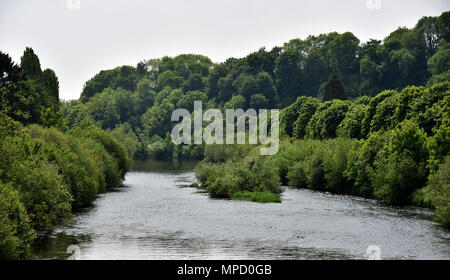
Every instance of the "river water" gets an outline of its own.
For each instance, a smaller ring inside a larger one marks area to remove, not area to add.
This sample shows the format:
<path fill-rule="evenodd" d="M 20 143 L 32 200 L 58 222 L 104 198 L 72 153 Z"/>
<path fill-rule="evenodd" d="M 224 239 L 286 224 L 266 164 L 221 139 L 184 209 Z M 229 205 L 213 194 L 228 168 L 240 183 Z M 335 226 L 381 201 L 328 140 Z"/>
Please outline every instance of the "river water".
<path fill-rule="evenodd" d="M 77 245 L 78 259 L 362 259 L 367 258 L 367 248 L 371 245 L 377 245 L 382 259 L 450 259 L 450 233 L 431 220 L 432 211 L 416 208 L 396 208 L 384 206 L 374 201 L 350 196 L 334 195 L 306 190 L 287 188 L 282 195 L 282 204 L 265 204 L 209 198 L 207 194 L 196 189 L 180 187 L 194 182 L 194 162 L 169 162 L 147 161 L 136 162 L 132 172 L 127 174 L 124 186 L 100 195 L 93 206 L 76 215 L 69 224 L 58 228 L 53 232 L 40 237 L 34 247 L 36 259 L 64 259 L 70 256 L 66 251 L 69 245 Z"/>

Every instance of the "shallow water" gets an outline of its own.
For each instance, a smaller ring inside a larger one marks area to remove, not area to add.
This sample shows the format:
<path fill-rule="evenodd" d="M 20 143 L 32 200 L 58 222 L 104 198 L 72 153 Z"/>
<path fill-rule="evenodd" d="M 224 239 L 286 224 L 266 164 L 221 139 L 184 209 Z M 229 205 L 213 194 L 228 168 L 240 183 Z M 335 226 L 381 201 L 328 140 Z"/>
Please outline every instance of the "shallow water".
<path fill-rule="evenodd" d="M 58 228 L 51 234 L 42 236 L 35 246 L 35 259 L 64 259 L 71 255 L 65 252 L 68 246 L 75 245 L 80 248 L 79 259 L 360 259 L 367 258 L 366 252 L 368 245 L 377 245 L 380 249 L 382 259 L 450 259 L 450 233 L 431 220 L 432 212 L 424 209 L 386 207 L 374 201 L 360 198 L 287 188 L 282 195 L 282 204 L 265 204 L 209 198 L 207 194 L 192 188 L 179 187 L 195 181 L 193 170 L 195 162 L 167 162 L 148 161 L 136 163 L 132 172 L 128 173 L 123 187 L 99 196 L 93 207 L 77 214 L 69 225 Z"/>

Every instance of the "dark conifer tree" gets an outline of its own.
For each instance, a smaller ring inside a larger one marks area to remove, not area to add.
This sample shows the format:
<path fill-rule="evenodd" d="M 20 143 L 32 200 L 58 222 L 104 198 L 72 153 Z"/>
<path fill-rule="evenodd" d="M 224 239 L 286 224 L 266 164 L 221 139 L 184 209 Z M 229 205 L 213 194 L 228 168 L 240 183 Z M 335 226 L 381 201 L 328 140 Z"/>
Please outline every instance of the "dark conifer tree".
<path fill-rule="evenodd" d="M 344 87 L 340 79 L 337 74 L 333 74 L 326 84 L 325 85 L 325 90 L 323 95 L 324 99 L 324 101 L 328 101 L 336 99 L 345 100 L 346 100 L 346 95 Z"/>
<path fill-rule="evenodd" d="M 39 59 L 35 54 L 32 48 L 27 47 L 24 52 L 23 56 L 21 58 L 21 65 L 20 65 L 24 74 L 25 74 L 30 78 L 37 78 L 42 72 Z"/>

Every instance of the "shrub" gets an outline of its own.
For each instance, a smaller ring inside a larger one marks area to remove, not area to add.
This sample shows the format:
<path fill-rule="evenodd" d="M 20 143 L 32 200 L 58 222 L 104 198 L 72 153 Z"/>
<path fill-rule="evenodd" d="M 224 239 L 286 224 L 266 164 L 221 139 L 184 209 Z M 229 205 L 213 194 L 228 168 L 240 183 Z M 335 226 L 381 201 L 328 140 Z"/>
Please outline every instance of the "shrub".
<path fill-rule="evenodd" d="M 436 220 L 441 223 L 446 227 L 450 227 L 450 166 L 450 156 L 447 156 L 442 164 L 438 168 L 437 172 L 431 175 L 428 182 L 426 194 L 436 209 Z"/>
<path fill-rule="evenodd" d="M 253 191 L 268 191 L 276 194 L 281 193 L 281 183 L 278 174 L 278 170 L 276 166 L 269 160 L 263 157 L 259 157 L 256 161 L 252 166 L 249 174 L 245 175 L 250 176 L 251 180 L 250 182 L 253 186 Z"/>
<path fill-rule="evenodd" d="M 148 146 L 148 155 L 152 158 L 159 159 L 163 159 L 172 158 L 174 154 L 175 149 L 175 145 L 172 142 L 168 133 L 164 139 L 156 135 L 152 137 L 151 142 Z"/>
<path fill-rule="evenodd" d="M 241 191 L 233 194 L 232 198 L 235 200 L 245 200 L 254 202 L 267 203 L 281 203 L 281 200 L 279 195 L 271 192 L 266 191 L 262 192 L 255 192 Z"/>
<path fill-rule="evenodd" d="M 376 113 L 378 104 L 380 103 L 387 98 L 398 94 L 398 92 L 391 90 L 387 90 L 380 93 L 371 99 L 368 106 L 365 116 L 362 122 L 361 127 L 362 136 L 365 137 L 372 131 L 371 128 L 371 123 L 373 118 Z"/>
<path fill-rule="evenodd" d="M 195 169 L 195 175 L 196 177 L 200 182 L 203 187 L 205 187 L 208 182 L 208 179 L 210 179 L 216 176 L 216 172 L 218 169 L 218 165 L 206 162 L 203 161 L 198 164 L 197 165 Z"/>
<path fill-rule="evenodd" d="M 371 181 L 372 175 L 375 168 L 374 164 L 378 154 L 390 140 L 391 134 L 390 132 L 381 131 L 376 133 L 371 134 L 367 140 L 360 140 L 355 142 L 348 155 L 347 166 L 344 174 L 349 180 L 352 187 L 352 194 L 365 197 L 373 197 L 373 187 Z"/>
<path fill-rule="evenodd" d="M 415 123 L 411 121 L 405 121 L 398 126 L 393 132 L 388 146 L 380 153 L 379 157 L 375 163 L 375 170 L 372 180 L 375 197 L 390 204 L 399 205 L 409 204 L 412 200 L 412 194 L 415 190 L 423 187 L 426 181 L 428 174 L 426 167 L 426 163 L 428 158 L 428 151 L 426 146 L 427 140 L 425 132 Z"/>
<path fill-rule="evenodd" d="M 278 174 L 280 179 L 283 184 L 287 184 L 296 186 L 298 184 L 293 181 L 289 184 L 289 179 L 294 180 L 294 171 L 290 172 L 294 165 L 299 162 L 302 162 L 312 154 L 319 144 L 319 141 L 310 139 L 305 139 L 296 141 L 291 144 L 287 142 L 281 142 L 279 151 L 272 160 L 273 164 L 278 167 Z"/>
<path fill-rule="evenodd" d="M 350 193 L 350 185 L 345 175 L 344 175 L 347 165 L 347 158 L 350 151 L 353 145 L 354 141 L 349 139 L 343 138 L 336 138 L 323 143 L 324 149 L 323 155 L 324 157 L 322 160 L 326 183 L 326 190 L 331 192 L 340 193 Z"/>
<path fill-rule="evenodd" d="M 110 132 L 104 131 L 87 120 L 82 122 L 81 126 L 74 129 L 73 134 L 79 137 L 89 138 L 94 140 L 100 143 L 104 148 L 113 158 L 117 162 L 118 166 L 117 170 L 121 179 L 124 179 L 125 174 L 129 169 L 131 162 L 126 149 Z"/>
<path fill-rule="evenodd" d="M 139 145 L 139 141 L 136 135 L 133 131 L 131 127 L 128 123 L 127 123 L 116 126 L 111 132 L 114 137 L 121 143 L 122 143 L 127 150 L 130 159 L 134 157 Z"/>
<path fill-rule="evenodd" d="M 45 129 L 36 125 L 32 125 L 26 129 L 30 135 L 38 141 L 43 141 L 42 145 L 46 147 L 43 151 L 43 155 L 45 159 L 52 163 L 57 167 L 59 172 L 62 176 L 65 184 L 70 187 L 70 191 L 72 196 L 72 207 L 77 208 L 91 204 L 99 190 L 97 179 L 95 172 L 95 164 L 89 159 L 87 154 L 80 148 L 77 140 L 62 133 L 54 128 Z"/>
<path fill-rule="evenodd" d="M 3 140 L 0 146 L 0 151 L 2 155 L 8 155 L 8 157 L 0 157 L 0 180 L 4 182 L 10 182 L 13 188 L 19 192 L 21 201 L 25 206 L 34 229 L 48 229 L 56 223 L 69 217 L 71 208 L 70 204 L 72 198 L 69 191 L 69 187 L 64 183 L 63 177 L 59 174 L 57 166 L 47 161 L 45 154 L 49 147 L 46 143 L 32 138 L 27 133 L 20 136 L 7 137 Z"/>
<path fill-rule="evenodd" d="M 337 128 L 344 119 L 350 105 L 350 101 L 335 100 L 329 101 L 322 104 L 320 106 L 312 117 L 306 129 L 309 137 L 316 139 L 325 139 L 332 138 L 336 137 L 336 132 Z"/>
<path fill-rule="evenodd" d="M 449 118 L 450 88 L 450 82 L 446 81 L 426 89 L 419 97 L 414 99 L 410 104 L 410 110 L 407 111 L 406 118 L 415 120 L 419 125 L 429 135 L 433 135 L 433 129 L 439 128 L 443 121 L 447 118 Z"/>
<path fill-rule="evenodd" d="M 297 127 L 297 131 L 295 133 L 295 137 L 299 138 L 303 138 L 305 131 L 306 126 L 319 105 L 318 100 L 310 97 L 302 96 L 297 98 L 295 102 L 289 106 L 280 111 L 280 128 L 281 134 L 293 137 L 294 133 L 295 127 Z"/>
<path fill-rule="evenodd" d="M 24 206 L 21 202 L 18 192 L 12 188 L 9 184 L 4 184 L 0 183 L 0 259 L 24 259 L 29 257 L 31 252 L 30 245 L 34 238 L 34 231 L 31 227 L 30 220 Z"/>
<path fill-rule="evenodd" d="M 396 112 L 397 107 L 400 98 L 398 94 L 394 94 L 387 97 L 378 103 L 375 110 L 375 114 L 373 116 L 370 123 L 370 132 L 376 132 L 380 130 L 388 130 L 394 126 L 394 115 Z"/>
<path fill-rule="evenodd" d="M 439 165 L 444 162 L 444 158 L 450 153 L 450 120 L 448 120 L 437 129 L 434 129 L 434 136 L 429 138 L 428 144 L 428 148 L 430 152 L 430 156 L 429 160 L 428 165 L 431 171 L 436 171 Z"/>
<path fill-rule="evenodd" d="M 367 105 L 361 104 L 354 104 L 346 114 L 345 118 L 339 125 L 336 132 L 337 136 L 341 137 L 361 139 L 363 136 L 361 130 L 361 125 L 366 113 Z"/>
<path fill-rule="evenodd" d="M 233 194 L 240 191 L 247 191 L 251 192 L 258 191 L 268 191 L 274 193 L 280 193 L 281 191 L 278 174 L 278 170 L 267 160 L 259 158 L 255 161 L 250 162 L 241 160 L 237 162 L 229 161 L 225 163 L 215 164 L 204 162 L 197 165 L 196 170 L 196 177 L 207 190 L 211 197 L 220 198 L 232 198 Z"/>
<path fill-rule="evenodd" d="M 300 97 L 301 103 L 299 107 L 297 112 L 298 116 L 293 125 L 293 134 L 292 136 L 298 139 L 305 138 L 307 125 L 319 106 L 319 103 L 317 99 L 310 97 Z"/>

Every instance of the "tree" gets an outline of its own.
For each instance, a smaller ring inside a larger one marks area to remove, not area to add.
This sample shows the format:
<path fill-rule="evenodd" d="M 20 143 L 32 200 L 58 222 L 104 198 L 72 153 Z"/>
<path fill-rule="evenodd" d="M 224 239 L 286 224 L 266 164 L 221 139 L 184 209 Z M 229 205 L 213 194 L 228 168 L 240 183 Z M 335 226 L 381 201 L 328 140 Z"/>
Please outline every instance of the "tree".
<path fill-rule="evenodd" d="M 158 88 L 162 89 L 167 86 L 171 87 L 173 89 L 180 88 L 182 84 L 183 80 L 182 77 L 178 76 L 174 72 L 170 70 L 166 70 L 158 76 L 158 82 L 157 80 Z"/>
<path fill-rule="evenodd" d="M 204 90 L 204 86 L 202 77 L 201 75 L 197 73 L 192 73 L 194 74 L 190 74 L 188 79 L 183 82 L 183 91 L 185 92 L 197 90 L 202 91 Z"/>
<path fill-rule="evenodd" d="M 234 95 L 229 101 L 225 103 L 224 108 L 227 109 L 244 109 L 246 106 L 247 101 L 246 100 L 242 95 Z"/>
<path fill-rule="evenodd" d="M 53 107 L 58 109 L 59 105 L 59 82 L 57 77 L 54 71 L 50 69 L 46 69 L 42 72 L 42 76 L 41 79 L 45 88 L 48 90 L 50 96 L 53 100 Z"/>
<path fill-rule="evenodd" d="M 0 52 L 0 71 L 1 75 L 0 80 L 0 100 L 1 110 L 3 110 L 11 117 L 22 122 L 26 122 L 30 116 L 30 110 L 31 102 L 29 92 L 26 87 L 26 85 L 23 81 L 22 69 L 18 65 L 14 63 L 9 55 L 2 52 Z"/>
<path fill-rule="evenodd" d="M 190 112 L 193 112 L 194 108 L 194 102 L 196 101 L 200 101 L 204 103 L 206 103 L 208 99 L 205 93 L 204 93 L 200 91 L 196 90 L 194 91 L 190 91 L 181 97 L 176 104 L 177 109 L 178 108 L 182 108 L 186 109 Z"/>
<path fill-rule="evenodd" d="M 139 80 L 139 75 L 137 71 L 134 67 L 130 66 L 122 66 L 109 70 L 105 70 L 101 71 L 88 81 L 84 85 L 80 98 L 81 102 L 87 102 L 91 97 L 109 87 L 113 89 L 121 88 L 126 90 L 135 91 L 137 83 Z"/>
<path fill-rule="evenodd" d="M 266 97 L 264 95 L 260 94 L 255 94 L 251 96 L 250 101 L 250 108 L 257 109 L 267 109 L 268 105 L 268 101 Z"/>
<path fill-rule="evenodd" d="M 155 135 L 159 135 L 160 137 L 164 137 L 167 131 L 171 131 L 167 129 L 171 129 L 171 115 L 176 106 L 167 101 L 165 101 L 158 106 L 154 106 L 150 108 L 142 115 L 141 120 L 143 126 L 147 136 L 150 138 Z"/>
<path fill-rule="evenodd" d="M 346 96 L 344 87 L 341 82 L 337 74 L 333 74 L 329 80 L 325 85 L 325 90 L 323 95 L 324 101 L 330 101 L 335 99 L 344 100 L 346 99 Z"/>
<path fill-rule="evenodd" d="M 427 196 L 431 201 L 433 205 L 436 209 L 436 220 L 441 223 L 448 228 L 450 227 L 450 195 L 449 197 L 450 189 L 450 156 L 446 156 L 444 163 L 442 163 L 436 173 L 432 174 L 429 179 L 428 185 L 426 190 Z"/>
<path fill-rule="evenodd" d="M 137 84 L 137 88 L 136 91 L 138 95 L 138 100 L 136 100 L 136 102 L 134 106 L 134 110 L 136 114 L 140 116 L 141 115 L 149 108 L 154 105 L 156 94 L 154 90 L 156 86 L 150 79 L 146 78 L 142 78 Z"/>
<path fill-rule="evenodd" d="M 427 65 L 429 70 L 432 75 L 429 79 L 428 84 L 430 86 L 434 84 L 438 83 L 442 81 L 450 80 L 450 43 L 447 43 L 442 46 L 439 49 L 428 61 Z"/>
<path fill-rule="evenodd" d="M 310 120 L 306 129 L 306 132 L 308 136 L 314 139 L 325 139 L 332 138 L 336 137 L 336 131 L 341 122 L 343 121 L 350 105 L 349 101 L 336 100 L 332 100 L 321 104 L 317 109 L 315 113 Z"/>
<path fill-rule="evenodd" d="M 42 72 L 39 59 L 35 54 L 32 48 L 27 47 L 24 52 L 23 56 L 21 58 L 21 66 L 22 72 L 26 75 L 31 78 L 38 78 L 39 76 Z"/>
<path fill-rule="evenodd" d="M 300 39 L 294 39 L 284 45 L 276 61 L 274 72 L 277 90 L 279 96 L 284 106 L 288 105 L 291 102 L 297 97 L 303 94 L 302 89 L 302 83 L 304 76 L 302 71 L 301 62 L 304 59 L 305 53 L 303 52 L 304 44 Z"/>
<path fill-rule="evenodd" d="M 304 138 L 306 134 L 306 129 L 309 122 L 319 106 L 320 105 L 317 99 L 310 97 L 301 97 L 297 100 L 301 100 L 301 104 L 298 110 L 298 116 L 296 120 L 293 125 L 293 136 L 298 139 Z"/>
<path fill-rule="evenodd" d="M 20 196 L 16 189 L 15 191 L 10 184 L 4 184 L 0 182 L 0 260 L 24 259 L 30 257 L 31 251 L 31 244 L 35 237 L 35 233 L 30 224 L 30 220 L 24 205 L 20 200 Z"/>
<path fill-rule="evenodd" d="M 259 72 L 256 76 L 256 83 L 257 91 L 263 95 L 267 100 L 268 101 L 268 105 L 276 106 L 279 101 L 275 86 L 273 82 L 272 78 L 269 73 L 265 72 Z"/>
<path fill-rule="evenodd" d="M 353 104 L 347 113 L 344 119 L 340 124 L 337 129 L 337 136 L 341 137 L 361 139 L 362 138 L 361 125 L 366 113 L 367 105 L 361 104 Z"/>
<path fill-rule="evenodd" d="M 409 120 L 407 120 L 402 123 L 392 132 L 392 136 L 387 146 L 383 148 L 375 163 L 375 171 L 371 180 L 374 189 L 374 193 L 377 198 L 387 203 L 394 205 L 404 205 L 412 202 L 412 193 L 418 189 L 424 187 L 428 175 L 428 171 L 426 165 L 429 154 L 427 147 L 427 138 L 425 133 L 417 124 Z"/>

